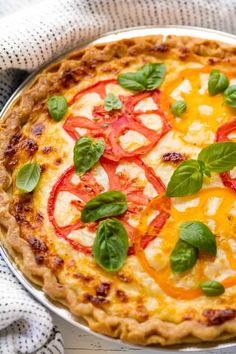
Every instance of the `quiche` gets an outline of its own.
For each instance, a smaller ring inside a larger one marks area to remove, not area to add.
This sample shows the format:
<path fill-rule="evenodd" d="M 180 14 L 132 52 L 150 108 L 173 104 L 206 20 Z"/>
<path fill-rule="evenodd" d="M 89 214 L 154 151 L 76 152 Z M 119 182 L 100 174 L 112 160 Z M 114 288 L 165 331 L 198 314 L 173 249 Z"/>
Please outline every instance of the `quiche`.
<path fill-rule="evenodd" d="M 104 44 L 99 44 L 74 52 L 48 67 L 37 76 L 8 110 L 1 123 L 0 217 L 2 242 L 24 274 L 41 287 L 49 297 L 64 304 L 74 314 L 83 318 L 93 331 L 131 343 L 146 345 L 170 345 L 179 343 L 224 340 L 236 336 L 236 94 L 236 47 L 204 39 L 170 36 L 147 36 Z"/>

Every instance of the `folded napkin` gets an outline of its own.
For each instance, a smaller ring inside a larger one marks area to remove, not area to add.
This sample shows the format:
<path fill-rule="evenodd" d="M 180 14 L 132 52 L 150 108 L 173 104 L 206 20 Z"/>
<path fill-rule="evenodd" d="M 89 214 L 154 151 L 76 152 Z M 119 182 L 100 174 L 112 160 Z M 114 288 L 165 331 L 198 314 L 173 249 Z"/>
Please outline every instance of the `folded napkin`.
<path fill-rule="evenodd" d="M 126 27 L 145 25 L 187 25 L 211 28 L 233 33 L 236 33 L 236 0 L 45 0 L 0 0 L 0 62 L 0 110 L 13 91 L 27 75 L 41 64 L 66 49 L 96 37 L 105 32 Z M 0 354 L 29 353 L 36 352 L 42 354 L 63 353 L 63 347 L 60 333 L 53 327 L 52 320 L 48 312 L 28 295 L 7 268 L 4 262 L 0 259 Z M 223 350 L 222 354 L 235 352 Z M 11 10 L 11 14 L 7 15 Z"/>
<path fill-rule="evenodd" d="M 45 308 L 34 300 L 24 289 L 10 271 L 0 256 L 0 334 L 0 353 L 3 354 L 35 353 L 40 354 L 64 354 L 62 337 L 59 331 L 53 325 L 51 316 Z"/>

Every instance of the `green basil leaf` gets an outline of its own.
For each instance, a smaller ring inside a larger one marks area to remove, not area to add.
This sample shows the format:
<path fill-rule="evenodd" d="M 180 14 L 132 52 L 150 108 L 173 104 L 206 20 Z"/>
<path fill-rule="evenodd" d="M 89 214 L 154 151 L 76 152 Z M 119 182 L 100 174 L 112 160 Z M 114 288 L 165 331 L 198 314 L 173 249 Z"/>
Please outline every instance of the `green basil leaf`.
<path fill-rule="evenodd" d="M 201 189 L 203 182 L 203 178 L 201 162 L 194 160 L 188 160 L 183 162 L 177 167 L 172 176 L 168 184 L 167 189 L 166 195 L 169 197 L 179 197 L 184 196 L 191 195 L 197 192 Z"/>
<path fill-rule="evenodd" d="M 202 149 L 198 156 L 198 159 L 204 162 L 205 166 L 206 169 L 212 171 L 217 172 L 219 173 L 228 171 L 232 169 L 236 166 L 236 143 L 234 142 L 216 142 L 218 143 L 211 144 L 206 147 Z"/>
<path fill-rule="evenodd" d="M 104 141 L 101 139 L 95 139 L 91 137 L 85 137 L 87 136 L 83 137 L 80 137 L 76 142 L 74 148 L 74 166 L 76 173 L 80 175 L 83 174 L 91 168 L 99 160 L 103 153 L 105 148 Z"/>
<path fill-rule="evenodd" d="M 171 268 L 174 273 L 181 273 L 187 270 L 192 268 L 195 264 L 197 260 L 198 256 L 198 252 L 197 248 L 186 242 L 181 240 L 178 240 L 171 254 L 170 258 L 170 262 Z"/>
<path fill-rule="evenodd" d="M 114 109 L 121 109 L 122 107 L 122 103 L 120 99 L 114 94 L 113 93 L 109 93 L 106 97 L 104 103 L 104 107 L 106 111 L 110 111 Z"/>
<path fill-rule="evenodd" d="M 138 72 L 138 74 L 139 74 L 145 78 L 145 86 L 146 90 L 153 90 L 159 87 L 160 87 L 161 83 L 163 82 L 166 71 L 166 67 L 165 64 L 161 63 L 148 63 L 143 66 Z"/>
<path fill-rule="evenodd" d="M 25 193 L 33 191 L 34 189 L 37 185 L 39 181 L 41 172 L 40 166 L 36 163 L 31 163 L 24 165 L 18 172 L 16 178 L 16 187 L 20 190 Z"/>
<path fill-rule="evenodd" d="M 218 70 L 212 70 L 210 73 L 208 81 L 208 88 L 209 94 L 213 96 L 226 90 L 229 85 L 229 81 L 226 75 L 225 75 Z"/>
<path fill-rule="evenodd" d="M 125 194 L 119 191 L 108 191 L 99 195 L 87 202 L 82 210 L 81 217 L 82 222 L 90 222 L 106 217 L 112 216 L 119 215 L 123 213 L 127 210 L 127 205 L 126 198 Z"/>
<path fill-rule="evenodd" d="M 123 265 L 126 259 L 129 245 L 128 240 L 128 235 L 126 230 L 122 223 L 118 220 L 114 218 L 110 218 L 100 222 L 97 231 L 95 240 L 93 246 L 93 254 L 98 265 L 99 265 L 104 269 L 110 272 L 115 272 L 119 270 Z"/>
<path fill-rule="evenodd" d="M 66 97 L 54 95 L 50 97 L 47 102 L 48 110 L 50 115 L 54 120 L 59 121 L 64 117 L 67 111 L 68 105 L 67 107 L 67 102 L 65 98 Z"/>
<path fill-rule="evenodd" d="M 199 221 L 189 221 L 182 223 L 180 226 L 180 239 L 188 243 L 202 251 L 204 251 L 209 254 L 216 256 L 216 238 L 208 227 L 208 226 Z"/>
<path fill-rule="evenodd" d="M 226 104 L 231 107 L 236 108 L 236 85 L 232 85 L 230 86 L 225 90 L 224 95 L 224 99 Z"/>
<path fill-rule="evenodd" d="M 182 114 L 186 111 L 187 107 L 186 103 L 182 100 L 179 100 L 175 102 L 171 105 L 171 111 L 174 115 L 176 117 L 181 117 Z"/>
<path fill-rule="evenodd" d="M 124 88 L 133 91 L 141 91 L 145 90 L 145 85 L 142 79 L 144 78 L 140 77 L 134 73 L 123 73 L 125 74 L 120 74 L 117 79 L 119 84 Z"/>
<path fill-rule="evenodd" d="M 159 63 L 147 63 L 136 72 L 132 73 L 128 72 L 129 73 L 120 74 L 117 79 L 120 85 L 126 89 L 133 91 L 154 90 L 160 86 L 164 78 L 166 70 L 165 64 Z"/>
<path fill-rule="evenodd" d="M 216 296 L 222 295 L 225 291 L 225 290 L 224 286 L 220 283 L 216 281 L 212 280 L 212 281 L 209 280 L 204 282 L 199 285 L 202 290 L 204 293 L 206 295 L 211 297 Z"/>

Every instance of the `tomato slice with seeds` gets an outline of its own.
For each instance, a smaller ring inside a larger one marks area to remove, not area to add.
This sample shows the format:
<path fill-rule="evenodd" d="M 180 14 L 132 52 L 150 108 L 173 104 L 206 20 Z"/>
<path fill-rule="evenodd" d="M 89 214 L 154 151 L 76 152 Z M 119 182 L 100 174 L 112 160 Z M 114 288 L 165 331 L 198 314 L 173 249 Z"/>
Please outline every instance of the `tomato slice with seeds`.
<path fill-rule="evenodd" d="M 224 123 L 223 125 L 218 128 L 216 135 L 216 142 L 221 142 L 230 141 L 229 137 L 228 136 L 231 132 L 236 131 L 236 117 L 234 118 L 228 122 Z M 225 186 L 230 188 L 234 191 L 236 192 L 236 178 L 234 178 L 230 176 L 230 172 L 225 172 L 220 174 L 222 181 Z"/>
<path fill-rule="evenodd" d="M 86 254 L 91 254 L 91 247 L 83 245 L 79 242 L 72 240 L 68 237 L 72 231 L 87 227 L 92 231 L 96 231 L 98 222 L 87 224 L 82 223 L 79 217 L 71 224 L 64 226 L 58 225 L 55 216 L 56 203 L 59 193 L 64 192 L 69 192 L 80 200 L 72 200 L 71 204 L 81 211 L 85 203 L 103 191 L 104 187 L 98 183 L 94 176 L 92 171 L 87 172 L 85 175 L 81 176 L 78 183 L 73 183 L 73 177 L 75 174 L 74 168 L 70 167 L 61 175 L 50 192 L 48 203 L 48 211 L 49 219 L 53 226 L 57 235 L 70 243 L 73 248 Z M 123 223 L 128 233 L 131 243 L 134 243 L 137 230 L 129 222 L 129 217 L 132 213 L 136 213 L 149 204 L 149 199 L 144 193 L 144 188 L 136 185 L 135 181 L 132 181 L 129 177 L 124 174 L 117 172 L 120 163 L 102 157 L 100 161 L 101 165 L 108 176 L 109 185 L 108 190 L 119 190 L 126 194 L 128 206 L 128 211 L 123 215 L 118 217 Z M 144 162 L 138 158 L 131 158 L 123 160 L 126 162 L 134 163 L 144 171 L 146 177 L 158 194 L 162 194 L 165 190 L 165 186 L 150 167 L 146 166 Z M 153 240 L 161 229 L 169 216 L 167 212 L 160 211 L 151 223 L 150 227 L 156 226 L 156 233 L 151 235 L 146 233 L 142 242 L 144 248 Z M 133 254 L 135 249 L 131 246 L 128 254 Z"/>
<path fill-rule="evenodd" d="M 160 107 L 160 97 L 161 93 L 158 89 L 150 92 L 146 92 L 128 96 L 118 96 L 122 102 L 122 109 L 109 112 L 105 111 L 104 107 L 100 106 L 96 106 L 93 111 L 93 120 L 86 117 L 70 115 L 67 119 L 63 126 L 66 132 L 76 141 L 81 135 L 75 128 L 84 128 L 88 130 L 88 135 L 91 136 L 104 139 L 106 147 L 103 156 L 116 162 L 125 157 L 131 157 L 145 154 L 151 150 L 157 143 L 171 128 L 171 127 L 166 118 L 164 113 Z M 147 139 L 148 143 L 131 151 L 124 150 L 119 142 L 120 137 L 129 130 L 131 130 L 141 134 Z M 91 93 L 98 93 L 103 100 L 106 95 L 106 86 L 109 84 L 117 84 L 116 80 L 106 80 L 97 83 L 86 89 L 80 92 L 73 98 L 72 103 L 73 103 L 80 99 L 86 94 Z M 140 114 L 156 114 L 162 119 L 162 129 L 158 132 L 145 126 L 140 119 Z M 149 111 L 135 110 L 136 105 L 145 98 L 151 98 L 158 107 Z"/>

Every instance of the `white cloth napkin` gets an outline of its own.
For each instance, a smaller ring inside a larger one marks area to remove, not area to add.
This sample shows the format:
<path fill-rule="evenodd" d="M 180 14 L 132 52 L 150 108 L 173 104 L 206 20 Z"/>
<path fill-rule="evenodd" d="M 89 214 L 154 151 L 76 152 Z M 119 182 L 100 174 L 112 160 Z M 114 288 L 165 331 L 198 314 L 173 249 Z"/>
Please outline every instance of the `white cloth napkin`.
<path fill-rule="evenodd" d="M 211 28 L 233 33 L 236 33 L 236 0 L 45 0 L 0 0 L 0 48 L 0 110 L 13 91 L 26 76 L 31 71 L 47 60 L 69 47 L 73 47 L 77 44 L 91 39 L 111 30 L 133 26 L 148 25 L 188 25 Z M 29 353 L 36 352 L 40 354 L 63 353 L 63 348 L 60 333 L 54 328 L 49 313 L 40 305 L 35 302 L 23 289 L 1 260 L 0 261 L 0 354 Z M 224 350 L 218 354 L 234 354 L 236 349 Z M 43 350 L 39 348 L 46 344 Z M 12 11 L 10 15 L 2 17 Z"/>
<path fill-rule="evenodd" d="M 64 354 L 62 337 L 59 331 L 53 325 L 51 316 L 45 308 L 34 300 L 24 289 L 10 271 L 0 256 L 0 354 L 21 354 L 26 353 L 49 354 Z"/>

